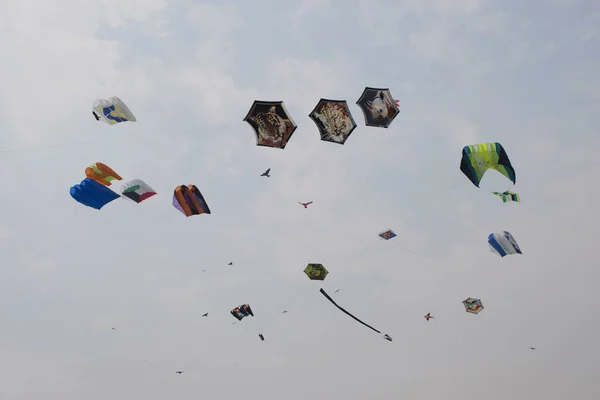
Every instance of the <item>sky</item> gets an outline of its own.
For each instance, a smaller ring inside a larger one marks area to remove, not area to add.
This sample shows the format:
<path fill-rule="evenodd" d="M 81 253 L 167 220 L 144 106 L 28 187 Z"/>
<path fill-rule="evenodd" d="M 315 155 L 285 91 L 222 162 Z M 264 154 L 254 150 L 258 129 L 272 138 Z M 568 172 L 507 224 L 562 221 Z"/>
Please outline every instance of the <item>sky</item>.
<path fill-rule="evenodd" d="M 600 4 L 592 0 L 491 1 L 487 0 L 259 0 L 255 1 L 139 0 L 23 0 L 5 3 L 0 18 L 0 160 L 2 203 L 0 214 L 0 371 L 2 400 L 143 400 L 215 398 L 260 400 L 343 399 L 599 399 L 600 354 L 597 287 L 600 277 L 594 241 L 598 238 L 600 87 Z M 104 161 L 126 179 L 141 178 L 159 193 L 140 205 L 120 199 L 97 211 L 73 201 L 68 189 L 83 179 L 85 166 Z M 255 100 L 283 101 L 298 127 L 284 150 L 257 146 L 252 129 L 243 119 Z M 491 170 L 477 189 L 458 169 L 464 145 L 500 141 L 516 170 L 516 185 Z M 308 115 L 321 98 L 346 99 L 358 126 L 344 145 L 323 142 Z M 366 127 L 357 100 L 366 86 L 389 88 L 402 111 L 388 129 Z M 186 218 L 170 205 L 174 187 L 194 183 L 205 196 L 213 214 Z M 119 96 L 137 117 L 137 122 L 110 126 L 96 121 L 91 114 L 94 99 Z M 488 251 L 487 235 L 506 230 L 512 233 L 524 253 L 502 258 Z M 390 342 L 340 312 L 318 292 L 323 287 L 344 307 L 394 339 Z M 302 273 L 308 263 L 323 263 L 330 273 L 324 282 L 311 281 Z M 243 303 L 250 304 L 256 316 L 236 323 L 229 310 Z M 486 308 L 477 315 L 466 313 L 461 302 L 468 297 L 480 298 Z M 505 204 L 490 191 L 518 191 L 523 202 Z M 386 242 L 376 235 L 392 228 L 399 236 Z M 306 210 L 296 202 L 314 201 Z M 271 178 L 258 176 L 271 167 Z M 422 316 L 429 312 L 436 318 L 428 322 Z"/>

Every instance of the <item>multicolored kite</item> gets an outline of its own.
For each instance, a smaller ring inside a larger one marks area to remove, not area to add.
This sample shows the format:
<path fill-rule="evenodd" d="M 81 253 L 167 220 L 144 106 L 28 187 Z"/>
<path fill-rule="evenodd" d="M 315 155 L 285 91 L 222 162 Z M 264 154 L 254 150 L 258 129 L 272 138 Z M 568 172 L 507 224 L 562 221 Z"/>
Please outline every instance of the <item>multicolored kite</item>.
<path fill-rule="evenodd" d="M 506 152 L 500 143 L 494 143 L 488 143 L 471 145 L 463 147 L 460 169 L 469 179 L 474 185 L 478 187 L 483 176 L 488 169 L 495 169 L 516 184 L 516 173 L 508 157 Z"/>
<path fill-rule="evenodd" d="M 331 100 L 321 98 L 320 100 L 309 116 L 316 124 L 320 133 L 321 140 L 340 144 L 344 144 L 350 135 L 357 126 L 353 118 L 347 103 L 345 100 Z"/>
<path fill-rule="evenodd" d="M 387 88 L 376 88 L 366 87 L 361 96 L 356 103 L 361 109 L 363 113 L 365 121 L 365 125 L 375 127 L 388 128 L 394 119 L 400 112 L 397 101 L 394 100 L 389 89 Z"/>
<path fill-rule="evenodd" d="M 493 233 L 488 236 L 488 242 L 490 250 L 495 253 L 503 257 L 507 255 L 518 254 L 522 254 L 521 250 L 519 246 L 513 236 L 508 231 L 504 231 L 501 233 Z"/>
<path fill-rule="evenodd" d="M 240 321 L 245 317 L 250 316 L 254 316 L 254 315 L 249 305 L 250 304 L 244 304 L 234 308 L 229 312 L 239 321 Z"/>
<path fill-rule="evenodd" d="M 99 99 L 95 100 L 93 107 L 93 114 L 97 121 L 101 120 L 106 123 L 112 125 L 129 121 L 136 122 L 136 118 L 122 100 L 115 96 L 108 99 L 109 100 Z"/>
<path fill-rule="evenodd" d="M 175 188 L 173 198 L 173 206 L 181 212 L 187 217 L 203 214 L 212 214 L 203 196 L 195 185 L 181 185 Z"/>
<path fill-rule="evenodd" d="M 261 101 L 255 100 L 249 112 L 243 120 L 252 126 L 256 136 L 256 144 L 259 146 L 271 147 L 284 149 L 297 127 L 297 126 L 289 114 L 282 101 Z"/>
<path fill-rule="evenodd" d="M 386 230 L 388 231 L 381 232 L 378 236 L 386 240 L 392 239 L 393 238 L 397 236 L 392 230 Z"/>
<path fill-rule="evenodd" d="M 132 200 L 139 204 L 143 201 L 157 194 L 150 186 L 143 181 L 138 179 L 134 179 L 122 185 L 121 190 L 123 196 Z"/>
<path fill-rule="evenodd" d="M 492 194 L 499 196 L 502 200 L 505 203 L 511 200 L 514 202 L 520 202 L 520 195 L 509 190 L 508 190 L 504 192 L 492 192 Z"/>
<path fill-rule="evenodd" d="M 122 177 L 109 167 L 101 162 L 96 162 L 85 169 L 85 175 L 89 178 L 94 180 L 106 186 L 110 186 L 113 180 L 122 180 Z"/>
<path fill-rule="evenodd" d="M 462 302 L 465 308 L 466 312 L 470 313 L 477 314 L 482 310 L 484 309 L 484 307 L 480 299 L 472 298 L 470 297 L 468 298 Z"/>

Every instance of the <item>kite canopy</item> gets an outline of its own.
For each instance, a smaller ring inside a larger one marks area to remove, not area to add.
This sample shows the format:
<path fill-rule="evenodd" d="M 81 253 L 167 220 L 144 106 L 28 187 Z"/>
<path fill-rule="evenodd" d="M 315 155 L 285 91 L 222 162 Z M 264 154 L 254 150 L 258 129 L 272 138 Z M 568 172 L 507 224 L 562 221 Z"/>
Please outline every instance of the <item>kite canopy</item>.
<path fill-rule="evenodd" d="M 195 185 L 180 185 L 174 189 L 173 206 L 181 212 L 187 217 L 194 215 L 205 214 L 212 214 L 203 196 Z"/>
<path fill-rule="evenodd" d="M 316 124 L 320 132 L 321 140 L 340 144 L 344 144 L 350 135 L 357 126 L 352 116 L 346 100 L 330 100 L 321 98 L 309 116 Z"/>
<path fill-rule="evenodd" d="M 386 240 L 392 239 L 393 238 L 397 236 L 397 234 L 391 230 L 387 230 L 385 231 L 380 233 L 378 236 Z"/>
<path fill-rule="evenodd" d="M 478 187 L 483 176 L 487 170 L 491 168 L 496 170 L 516 184 L 516 174 L 514 169 L 511 164 L 506 152 L 500 143 L 489 143 L 470 145 L 463 147 L 460 169 L 471 181 L 474 185 Z"/>
<path fill-rule="evenodd" d="M 108 203 L 120 197 L 118 194 L 94 180 L 86 177 L 80 184 L 77 184 L 71 187 L 70 193 L 73 198 L 80 203 L 89 207 L 99 210 Z"/>
<path fill-rule="evenodd" d="M 122 100 L 115 96 L 108 99 L 109 100 L 99 99 L 95 100 L 93 107 L 93 113 L 95 118 L 111 125 L 129 121 L 136 122 L 136 118 Z"/>
<path fill-rule="evenodd" d="M 387 88 L 376 88 L 366 87 L 361 96 L 356 103 L 362 110 L 364 117 L 366 126 L 371 126 L 375 127 L 388 128 L 392 122 L 399 113 L 399 108 L 396 102 L 393 98 L 389 89 Z"/>
<path fill-rule="evenodd" d="M 472 298 L 470 297 L 468 298 L 462 302 L 465 308 L 466 312 L 470 313 L 477 314 L 482 310 L 484 309 L 484 307 L 480 299 Z"/>
<path fill-rule="evenodd" d="M 490 250 L 495 253 L 503 257 L 507 255 L 518 254 L 522 254 L 521 250 L 513 236 L 508 232 L 504 231 L 501 233 L 493 233 L 488 236 L 488 242 Z"/>
<path fill-rule="evenodd" d="M 243 120 L 252 126 L 256 136 L 256 144 L 259 146 L 271 147 L 284 149 L 292 135 L 297 128 L 297 126 L 289 114 L 282 101 L 261 101 L 255 100 L 249 112 Z"/>
<path fill-rule="evenodd" d="M 85 169 L 85 173 L 87 177 L 92 179 L 106 186 L 110 186 L 113 180 L 122 180 L 122 177 L 109 167 L 101 162 L 96 162 Z"/>
<path fill-rule="evenodd" d="M 328 274 L 328 272 L 322 264 L 310 263 L 309 263 L 305 269 L 304 272 L 309 278 L 311 280 L 319 280 L 321 281 L 325 279 Z"/>
<path fill-rule="evenodd" d="M 121 190 L 122 196 L 130 199 L 134 201 L 138 204 L 147 199 L 157 194 L 150 186 L 143 181 L 138 179 L 134 179 L 130 181 L 125 183 L 121 186 Z"/>
<path fill-rule="evenodd" d="M 250 316 L 254 316 L 254 315 L 249 305 L 250 304 L 244 304 L 234 308 L 229 312 L 239 321 L 240 321 L 245 317 Z"/>
<path fill-rule="evenodd" d="M 499 196 L 505 204 L 507 201 L 520 202 L 520 195 L 509 190 L 508 190 L 504 192 L 492 192 L 492 194 Z"/>

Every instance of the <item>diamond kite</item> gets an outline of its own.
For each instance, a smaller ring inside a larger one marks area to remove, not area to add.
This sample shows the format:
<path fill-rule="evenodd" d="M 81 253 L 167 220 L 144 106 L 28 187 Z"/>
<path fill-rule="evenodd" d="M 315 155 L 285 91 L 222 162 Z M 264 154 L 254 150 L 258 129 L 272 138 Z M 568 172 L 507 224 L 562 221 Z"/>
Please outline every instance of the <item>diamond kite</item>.
<path fill-rule="evenodd" d="M 86 206 L 99 210 L 104 206 L 114 200 L 120 197 L 119 195 L 107 187 L 90 178 L 86 178 L 79 184 L 77 184 L 71 187 L 70 193 L 73 198 L 80 203 Z"/>
<path fill-rule="evenodd" d="M 507 255 L 518 254 L 522 254 L 521 250 L 519 246 L 513 236 L 508 231 L 504 231 L 501 233 L 493 233 L 488 236 L 488 242 L 490 250 L 495 253 L 503 257 Z"/>
<path fill-rule="evenodd" d="M 256 136 L 256 144 L 259 146 L 271 147 L 284 149 L 297 127 L 289 114 L 282 101 L 261 101 L 255 100 L 249 112 L 243 120 L 252 126 Z"/>
<path fill-rule="evenodd" d="M 203 196 L 195 185 L 181 185 L 175 188 L 173 198 L 173 206 L 181 212 L 187 217 L 203 214 L 212 214 Z"/>
<path fill-rule="evenodd" d="M 109 167 L 101 162 L 96 162 L 85 169 L 85 175 L 89 178 L 94 180 L 106 186 L 110 186 L 113 180 L 122 180 L 122 177 Z"/>
<path fill-rule="evenodd" d="M 504 192 L 493 192 L 491 193 L 500 197 L 504 203 L 508 202 L 509 200 L 515 202 L 520 202 L 520 195 L 509 190 L 508 190 Z"/>
<path fill-rule="evenodd" d="M 321 281 L 325 279 L 328 274 L 328 272 L 322 264 L 310 263 L 309 263 L 305 269 L 304 272 L 309 278 L 311 280 L 319 280 Z"/>
<path fill-rule="evenodd" d="M 109 100 L 99 99 L 95 100 L 93 107 L 93 114 L 97 121 L 101 120 L 106 123 L 112 125 L 129 121 L 136 122 L 136 118 L 122 100 L 115 96 L 108 99 Z"/>
<path fill-rule="evenodd" d="M 397 234 L 391 230 L 387 230 L 379 234 L 378 236 L 386 240 L 392 239 L 393 238 L 397 236 Z"/>
<path fill-rule="evenodd" d="M 234 308 L 229 312 L 239 321 L 248 316 L 254 316 L 254 315 L 249 305 L 250 304 L 244 304 Z"/>
<path fill-rule="evenodd" d="M 516 184 L 516 173 L 508 157 L 506 152 L 500 143 L 487 143 L 471 145 L 463 147 L 460 169 L 477 188 L 483 176 L 488 169 L 493 169 L 499 172 Z"/>
<path fill-rule="evenodd" d="M 343 145 L 353 131 L 357 126 L 352 116 L 346 100 L 331 100 L 321 98 L 319 102 L 312 111 L 309 116 L 317 126 L 322 140 Z"/>
<path fill-rule="evenodd" d="M 143 201 L 157 194 L 150 186 L 143 181 L 138 179 L 134 179 L 122 185 L 121 190 L 123 196 L 132 200 L 139 204 Z"/>
<path fill-rule="evenodd" d="M 477 314 L 482 310 L 484 309 L 484 307 L 480 299 L 472 298 L 470 297 L 468 298 L 462 302 L 465 308 L 466 312 L 470 313 Z"/>
<path fill-rule="evenodd" d="M 387 88 L 376 88 L 366 87 L 360 98 L 356 103 L 361 109 L 363 113 L 365 121 L 365 125 L 375 127 L 388 128 L 400 111 L 397 103 L 393 98 L 389 89 Z"/>

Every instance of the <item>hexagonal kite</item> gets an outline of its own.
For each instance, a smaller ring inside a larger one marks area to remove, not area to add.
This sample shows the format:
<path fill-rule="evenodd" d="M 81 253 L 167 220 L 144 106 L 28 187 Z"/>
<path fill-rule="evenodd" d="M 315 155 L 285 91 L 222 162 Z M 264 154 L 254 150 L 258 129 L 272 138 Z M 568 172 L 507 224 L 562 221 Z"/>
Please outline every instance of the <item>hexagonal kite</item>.
<path fill-rule="evenodd" d="M 243 120 L 252 126 L 256 136 L 256 144 L 259 146 L 271 147 L 284 149 L 287 143 L 296 129 L 297 126 L 289 114 L 282 101 L 261 101 L 255 100 L 249 112 Z"/>
<path fill-rule="evenodd" d="M 472 298 L 470 297 L 468 298 L 462 302 L 465 308 L 466 312 L 470 313 L 477 314 L 482 310 L 484 309 L 484 307 L 480 299 Z"/>
<path fill-rule="evenodd" d="M 320 132 L 321 140 L 340 144 L 344 144 L 350 135 L 357 126 L 352 116 L 346 100 L 332 100 L 321 98 L 309 116 L 316 124 Z"/>
<path fill-rule="evenodd" d="M 362 110 L 365 120 L 366 126 L 371 126 L 375 127 L 388 128 L 394 119 L 399 113 L 398 102 L 394 100 L 389 89 L 387 88 L 376 88 L 366 87 L 361 96 L 356 103 Z"/>
<path fill-rule="evenodd" d="M 309 263 L 305 269 L 304 272 L 309 278 L 311 280 L 320 280 L 320 281 L 324 280 L 328 273 L 328 272 L 322 264 L 313 263 Z"/>

